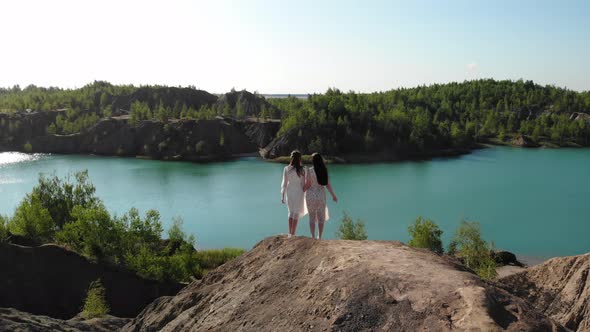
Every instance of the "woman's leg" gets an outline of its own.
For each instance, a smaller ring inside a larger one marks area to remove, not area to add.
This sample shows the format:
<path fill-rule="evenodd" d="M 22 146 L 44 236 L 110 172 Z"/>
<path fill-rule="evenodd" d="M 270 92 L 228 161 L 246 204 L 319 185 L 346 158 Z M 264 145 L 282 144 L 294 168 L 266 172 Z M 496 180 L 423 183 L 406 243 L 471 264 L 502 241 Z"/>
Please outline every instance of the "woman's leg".
<path fill-rule="evenodd" d="M 292 227 L 293 223 L 292 219 L 293 218 L 289 217 L 288 222 L 289 231 L 289 235 L 292 235 L 293 233 L 293 225 Z"/>
<path fill-rule="evenodd" d="M 314 238 L 315 238 L 315 227 L 316 219 L 314 211 L 310 211 L 309 216 L 309 222 L 311 237 Z"/>
<path fill-rule="evenodd" d="M 317 212 L 318 216 L 317 217 L 318 224 L 319 236 L 318 238 L 321 239 L 322 237 L 324 227 L 325 217 L 326 219 L 325 210 L 325 206 L 322 210 Z"/>
<path fill-rule="evenodd" d="M 318 221 L 318 231 L 319 229 L 318 239 L 320 239 L 321 241 L 323 232 L 324 226 L 324 221 Z"/>
<path fill-rule="evenodd" d="M 292 225 L 292 233 L 290 233 L 294 236 L 295 235 L 298 222 L 298 218 L 293 218 Z"/>

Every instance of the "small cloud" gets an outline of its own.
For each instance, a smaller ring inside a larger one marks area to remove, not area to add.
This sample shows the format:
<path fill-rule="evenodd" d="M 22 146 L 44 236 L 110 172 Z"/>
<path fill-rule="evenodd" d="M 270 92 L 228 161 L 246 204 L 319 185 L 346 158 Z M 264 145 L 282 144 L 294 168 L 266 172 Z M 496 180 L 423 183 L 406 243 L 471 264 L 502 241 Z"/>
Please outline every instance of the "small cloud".
<path fill-rule="evenodd" d="M 466 67 L 467 73 L 466 71 L 467 77 L 467 79 L 476 79 L 478 75 L 479 65 L 477 62 L 472 62 L 466 65 Z"/>

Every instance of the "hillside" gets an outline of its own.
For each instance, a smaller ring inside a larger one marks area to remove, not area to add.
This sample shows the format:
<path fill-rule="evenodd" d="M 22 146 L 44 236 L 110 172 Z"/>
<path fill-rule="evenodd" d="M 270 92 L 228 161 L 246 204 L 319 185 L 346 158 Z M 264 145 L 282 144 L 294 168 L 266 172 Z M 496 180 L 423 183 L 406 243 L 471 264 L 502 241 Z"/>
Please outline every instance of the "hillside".
<path fill-rule="evenodd" d="M 76 253 L 55 245 L 45 245 L 37 247 L 27 247 L 5 243 L 0 243 L 0 296 L 0 307 L 12 308 L 38 315 L 44 315 L 61 319 L 69 319 L 75 316 L 81 311 L 88 288 L 91 282 L 100 278 L 107 290 L 106 297 L 113 315 L 120 317 L 134 317 L 149 303 L 160 296 L 176 294 L 183 285 L 176 283 L 167 283 L 144 279 L 121 267 L 95 263 Z"/>
<path fill-rule="evenodd" d="M 551 259 L 542 264 L 530 268 L 520 273 L 506 277 L 499 281 L 506 285 L 510 291 L 528 301 L 539 311 L 561 323 L 566 327 L 576 331 L 590 332 L 590 254 L 569 257 L 562 257 Z"/>
<path fill-rule="evenodd" d="M 125 327 L 123 331 L 308 331 L 389 331 L 414 331 L 421 330 L 440 331 L 455 330 L 566 331 L 559 324 L 546 317 L 526 302 L 492 283 L 485 282 L 456 262 L 423 250 L 414 249 L 397 242 L 375 241 L 318 241 L 308 238 L 287 239 L 283 236 L 275 236 L 262 241 L 251 251 L 213 271 L 201 281 L 193 282 L 174 297 L 162 297 L 155 301 Z"/>

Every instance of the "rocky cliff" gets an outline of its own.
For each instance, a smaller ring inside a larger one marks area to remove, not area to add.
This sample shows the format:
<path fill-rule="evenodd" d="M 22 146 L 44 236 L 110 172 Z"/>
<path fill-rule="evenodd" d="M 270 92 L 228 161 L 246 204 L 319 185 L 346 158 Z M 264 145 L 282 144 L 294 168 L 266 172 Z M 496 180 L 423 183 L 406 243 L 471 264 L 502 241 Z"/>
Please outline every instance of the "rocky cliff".
<path fill-rule="evenodd" d="M 116 118 L 101 119 L 95 126 L 76 134 L 68 135 L 50 135 L 44 130 L 56 115 L 50 112 L 39 112 L 28 115 L 18 115 L 19 128 L 11 130 L 0 128 L 0 151 L 18 151 L 48 153 L 115 155 L 122 156 L 142 156 L 155 159 L 201 161 L 227 159 L 237 155 L 258 152 L 259 147 L 267 144 L 275 135 L 280 124 L 274 123 L 243 122 L 220 119 L 210 120 L 178 120 L 165 123 L 157 121 L 143 121 L 132 125 L 126 119 Z M 16 121 L 13 115 L 12 123 L 6 120 L 7 126 Z"/>
<path fill-rule="evenodd" d="M 496 284 L 483 281 L 452 259 L 423 250 L 414 249 L 397 242 L 375 241 L 318 241 L 308 238 L 290 238 L 278 236 L 262 240 L 253 250 L 213 271 L 202 280 L 192 283 L 175 296 L 158 298 L 122 330 L 125 331 L 391 331 L 437 331 L 460 330 L 489 331 L 566 331 L 563 327 L 534 308 L 524 300 L 503 289 Z"/>
<path fill-rule="evenodd" d="M 76 253 L 55 245 L 45 245 L 37 247 L 26 247 L 12 244 L 0 243 L 0 307 L 8 307 L 38 315 L 44 315 L 62 319 L 69 319 L 80 313 L 90 282 L 100 278 L 106 290 L 106 297 L 111 309 L 111 314 L 120 317 L 134 317 L 148 304 L 160 296 L 176 294 L 183 286 L 175 283 L 162 283 L 140 278 L 134 273 L 118 267 L 91 262 Z"/>
<path fill-rule="evenodd" d="M 537 310 L 554 319 L 573 331 L 586 332 L 590 331 L 590 254 L 577 256 L 554 258 L 542 264 L 529 268 L 523 272 L 499 280 L 514 294 L 526 300 L 534 306 Z"/>

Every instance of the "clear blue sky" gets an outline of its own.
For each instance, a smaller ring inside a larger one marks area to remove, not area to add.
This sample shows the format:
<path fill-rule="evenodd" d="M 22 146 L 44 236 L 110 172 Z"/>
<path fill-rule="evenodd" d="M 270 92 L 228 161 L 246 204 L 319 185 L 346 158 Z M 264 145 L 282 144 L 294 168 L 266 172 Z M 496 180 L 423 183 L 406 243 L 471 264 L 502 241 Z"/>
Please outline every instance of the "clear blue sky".
<path fill-rule="evenodd" d="M 224 92 L 234 87 L 264 93 L 304 93 L 325 91 L 328 87 L 367 92 L 439 82 L 460 81 L 473 78 L 530 79 L 542 84 L 553 84 L 576 90 L 590 90 L 590 1 L 369 1 L 282 1 L 278 0 L 208 1 L 127 1 L 24 0 L 0 2 L 1 21 L 0 86 L 37 84 L 77 87 L 95 80 L 106 80 L 114 83 L 192 85 L 213 92 Z"/>

